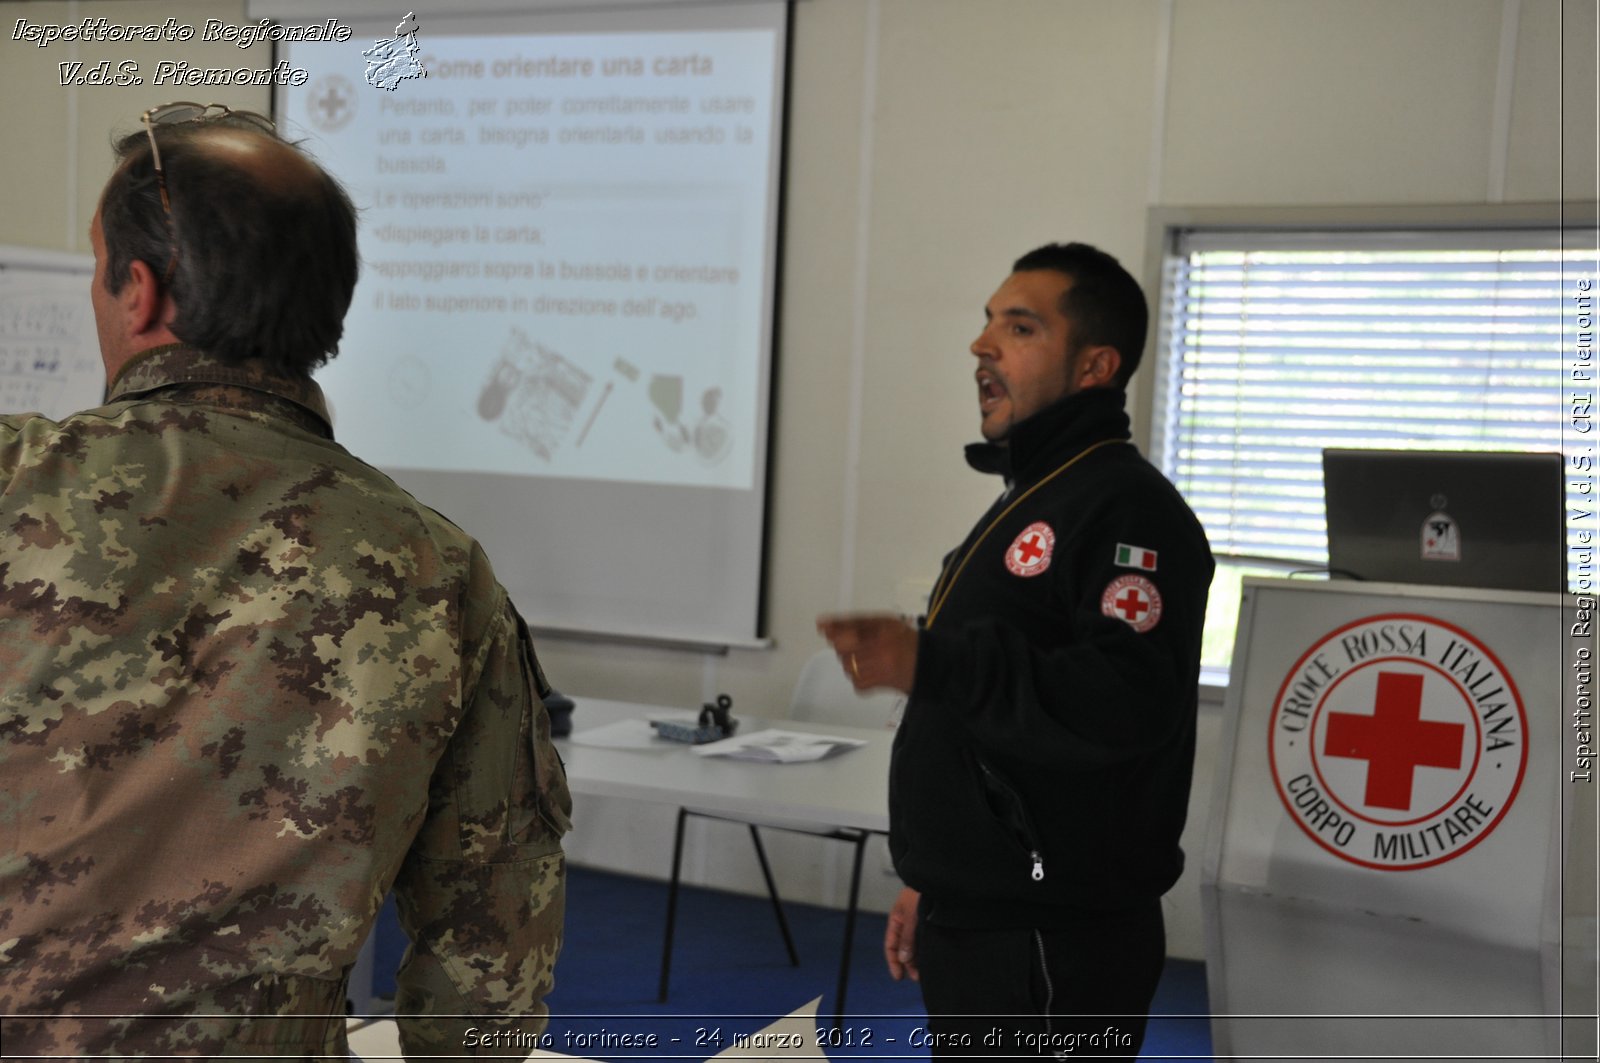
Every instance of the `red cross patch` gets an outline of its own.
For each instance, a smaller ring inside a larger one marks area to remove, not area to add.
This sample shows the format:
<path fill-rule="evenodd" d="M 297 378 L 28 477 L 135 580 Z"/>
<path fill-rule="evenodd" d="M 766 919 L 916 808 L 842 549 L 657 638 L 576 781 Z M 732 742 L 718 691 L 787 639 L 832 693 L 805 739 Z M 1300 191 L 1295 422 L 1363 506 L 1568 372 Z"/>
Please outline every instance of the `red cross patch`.
<path fill-rule="evenodd" d="M 1162 599 L 1155 585 L 1143 576 L 1130 574 L 1118 577 L 1109 583 L 1102 595 L 1101 608 L 1103 614 L 1126 622 L 1137 632 L 1144 633 L 1155 627 L 1160 618 L 1162 610 Z"/>
<path fill-rule="evenodd" d="M 1048 569 L 1053 553 L 1055 537 L 1052 527 L 1043 522 L 1035 522 L 1022 531 L 1007 550 L 1005 558 L 1006 567 L 1012 574 L 1023 577 L 1037 576 Z"/>

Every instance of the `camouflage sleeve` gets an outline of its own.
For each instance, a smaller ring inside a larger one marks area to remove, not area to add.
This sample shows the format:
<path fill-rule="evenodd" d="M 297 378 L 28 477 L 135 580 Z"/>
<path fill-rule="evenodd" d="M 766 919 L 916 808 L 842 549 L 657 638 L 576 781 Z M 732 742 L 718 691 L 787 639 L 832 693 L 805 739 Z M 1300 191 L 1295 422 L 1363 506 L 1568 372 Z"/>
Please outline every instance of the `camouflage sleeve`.
<path fill-rule="evenodd" d="M 496 583 L 492 598 L 498 602 L 477 652 L 463 666 L 465 702 L 462 720 L 432 779 L 427 817 L 394 884 L 402 925 L 412 941 L 398 975 L 397 1016 L 404 1055 L 525 1055 L 548 1019 L 544 998 L 550 990 L 562 935 L 565 871 L 560 841 L 568 826 L 571 804 L 560 759 L 550 741 L 549 720 L 539 695 L 547 688 L 524 625 Z"/>

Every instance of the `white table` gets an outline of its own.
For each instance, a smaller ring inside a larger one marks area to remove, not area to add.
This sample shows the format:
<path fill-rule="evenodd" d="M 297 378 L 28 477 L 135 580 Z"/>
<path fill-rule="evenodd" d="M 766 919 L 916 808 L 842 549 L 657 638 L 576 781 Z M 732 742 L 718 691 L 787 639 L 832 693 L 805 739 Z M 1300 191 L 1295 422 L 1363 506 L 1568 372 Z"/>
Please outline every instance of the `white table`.
<path fill-rule="evenodd" d="M 861 740 L 864 744 L 818 761 L 782 764 L 697 755 L 688 744 L 656 738 L 643 740 L 642 748 L 618 748 L 585 744 L 585 732 L 618 733 L 617 724 L 684 713 L 684 708 L 575 697 L 574 736 L 555 742 L 565 763 L 568 785 L 574 794 L 629 798 L 679 807 L 672 866 L 659 997 L 666 1000 L 685 816 L 691 812 L 768 825 L 783 825 L 852 842 L 856 846 L 836 998 L 836 1022 L 843 1016 L 866 833 L 888 832 L 887 783 L 893 731 L 881 728 L 861 728 L 788 720 L 776 721 L 780 729 Z M 752 826 L 752 834 L 791 958 L 793 945 L 758 834 Z M 768 721 L 738 716 L 740 736 L 768 726 Z"/>
<path fill-rule="evenodd" d="M 628 719 L 642 720 L 685 712 L 685 708 L 575 697 L 574 737 L 555 741 L 565 762 L 569 786 L 574 793 L 630 798 L 764 820 L 814 823 L 879 832 L 888 831 L 887 784 L 892 731 L 785 720 L 775 722 L 781 729 L 863 740 L 866 744 L 817 762 L 790 764 L 761 763 L 696 755 L 688 744 L 659 740 L 644 750 L 601 748 L 582 744 L 582 733 Z M 745 735 L 768 725 L 769 721 L 740 718 L 738 734 Z"/>

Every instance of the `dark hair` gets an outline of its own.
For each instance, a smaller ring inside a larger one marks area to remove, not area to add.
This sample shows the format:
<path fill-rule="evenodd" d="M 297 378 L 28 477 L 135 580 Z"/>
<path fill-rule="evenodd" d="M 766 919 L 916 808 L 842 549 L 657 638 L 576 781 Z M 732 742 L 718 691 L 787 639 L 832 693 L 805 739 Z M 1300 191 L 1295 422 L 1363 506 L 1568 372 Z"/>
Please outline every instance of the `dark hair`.
<path fill-rule="evenodd" d="M 1051 270 L 1067 276 L 1073 282 L 1061 298 L 1058 308 L 1071 323 L 1077 344 L 1114 346 L 1122 358 L 1115 382 L 1124 388 L 1141 361 L 1148 327 L 1148 305 L 1139 285 L 1114 257 L 1090 245 L 1079 243 L 1051 243 L 1029 252 L 1014 262 L 1013 272 Z"/>
<path fill-rule="evenodd" d="M 355 207 L 341 185 L 312 161 L 306 175 L 266 175 L 241 166 L 206 144 L 215 129 L 226 128 L 276 140 L 264 130 L 224 120 L 156 127 L 173 220 L 168 230 L 146 132 L 142 129 L 116 142 L 119 166 L 105 188 L 99 209 L 106 256 L 105 287 L 114 294 L 128 282 L 131 263 L 140 259 L 160 278 L 174 264 L 168 288 L 177 309 L 169 328 L 181 341 L 229 363 L 258 358 L 277 371 L 305 377 L 335 354 L 358 273 Z"/>

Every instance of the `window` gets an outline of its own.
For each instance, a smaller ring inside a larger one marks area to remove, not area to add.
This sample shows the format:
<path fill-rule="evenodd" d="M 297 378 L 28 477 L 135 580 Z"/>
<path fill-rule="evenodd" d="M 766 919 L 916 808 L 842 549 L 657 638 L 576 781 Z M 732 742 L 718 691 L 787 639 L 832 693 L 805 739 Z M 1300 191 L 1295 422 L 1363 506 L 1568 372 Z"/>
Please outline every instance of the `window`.
<path fill-rule="evenodd" d="M 1561 451 L 1563 446 L 1563 352 L 1573 337 L 1573 298 L 1579 275 L 1594 276 L 1595 249 L 1563 250 L 1560 229 L 1472 231 L 1172 231 L 1163 271 L 1153 449 L 1157 462 L 1188 499 L 1206 528 L 1219 563 L 1202 662 L 1212 674 L 1229 665 L 1242 576 L 1326 566 L 1327 555 L 1320 462 L 1323 447 Z"/>

